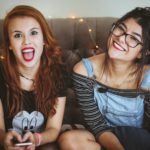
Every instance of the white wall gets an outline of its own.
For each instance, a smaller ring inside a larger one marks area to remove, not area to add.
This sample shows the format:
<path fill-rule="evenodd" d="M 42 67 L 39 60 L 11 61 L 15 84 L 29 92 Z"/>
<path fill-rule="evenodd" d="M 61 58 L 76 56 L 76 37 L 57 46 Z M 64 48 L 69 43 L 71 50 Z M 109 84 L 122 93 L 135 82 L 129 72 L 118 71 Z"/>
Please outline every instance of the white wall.
<path fill-rule="evenodd" d="M 106 16 L 119 17 L 121 16 L 128 11 L 138 6 L 142 7 L 145 6 L 150 6 L 150 0 L 0 0 L 0 18 L 4 18 L 4 17 L 9 10 L 15 6 L 20 4 L 24 4 L 33 6 L 40 10 L 44 15 L 47 19 L 47 17 L 58 18 L 60 17 L 65 18 L 73 16 L 80 17 L 93 17 Z"/>

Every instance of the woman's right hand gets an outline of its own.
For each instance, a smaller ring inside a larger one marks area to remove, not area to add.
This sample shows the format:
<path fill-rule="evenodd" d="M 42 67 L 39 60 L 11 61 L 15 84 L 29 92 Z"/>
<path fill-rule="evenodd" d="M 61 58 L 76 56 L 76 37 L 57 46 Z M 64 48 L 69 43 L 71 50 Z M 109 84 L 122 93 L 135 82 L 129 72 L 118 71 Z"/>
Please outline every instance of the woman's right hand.
<path fill-rule="evenodd" d="M 14 141 L 14 139 L 18 141 L 18 142 L 22 142 L 22 138 L 21 134 L 20 134 L 17 132 L 13 130 L 12 131 L 8 131 L 5 136 L 4 139 L 4 146 L 5 150 L 24 150 L 24 147 L 16 147 L 13 141 Z"/>

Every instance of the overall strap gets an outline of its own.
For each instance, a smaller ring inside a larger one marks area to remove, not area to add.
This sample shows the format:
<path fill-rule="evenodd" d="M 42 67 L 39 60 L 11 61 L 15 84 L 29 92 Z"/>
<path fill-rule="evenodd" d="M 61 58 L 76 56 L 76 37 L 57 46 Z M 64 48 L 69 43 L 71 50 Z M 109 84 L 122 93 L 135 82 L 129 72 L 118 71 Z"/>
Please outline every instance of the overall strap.
<path fill-rule="evenodd" d="M 88 77 L 93 77 L 94 73 L 93 70 L 93 66 L 91 62 L 88 58 L 84 58 L 83 57 L 82 62 L 84 65 L 87 71 L 88 75 Z"/>
<path fill-rule="evenodd" d="M 142 89 L 146 89 L 146 90 L 150 88 L 150 69 L 147 69 L 149 70 L 145 73 L 141 86 Z"/>

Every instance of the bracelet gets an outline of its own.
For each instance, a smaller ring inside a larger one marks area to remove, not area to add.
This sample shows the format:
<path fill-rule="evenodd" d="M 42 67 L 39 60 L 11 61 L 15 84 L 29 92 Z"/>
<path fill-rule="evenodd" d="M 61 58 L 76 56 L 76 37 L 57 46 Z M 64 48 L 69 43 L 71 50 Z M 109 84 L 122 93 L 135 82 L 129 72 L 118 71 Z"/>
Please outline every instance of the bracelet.
<path fill-rule="evenodd" d="M 40 133 L 34 133 L 36 140 L 36 144 L 34 145 L 39 146 L 40 146 L 42 139 L 42 137 Z"/>

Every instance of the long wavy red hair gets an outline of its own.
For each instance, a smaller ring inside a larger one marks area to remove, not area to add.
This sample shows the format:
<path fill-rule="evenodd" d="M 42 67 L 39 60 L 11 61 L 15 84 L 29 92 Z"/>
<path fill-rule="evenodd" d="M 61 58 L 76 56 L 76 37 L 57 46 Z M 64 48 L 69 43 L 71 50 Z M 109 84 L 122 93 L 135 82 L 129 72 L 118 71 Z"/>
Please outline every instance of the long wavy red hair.
<path fill-rule="evenodd" d="M 6 79 L 8 91 L 8 96 L 7 100 L 9 112 L 9 116 L 15 115 L 18 111 L 22 110 L 23 103 L 22 98 L 22 91 L 20 87 L 20 82 L 19 78 L 17 65 L 15 57 L 12 51 L 9 50 L 10 41 L 9 39 L 8 28 L 10 21 L 14 18 L 27 16 L 32 17 L 37 20 L 41 27 L 43 34 L 45 44 L 43 52 L 39 69 L 35 80 L 36 106 L 37 110 L 41 111 L 45 116 L 49 116 L 49 112 L 53 112 L 54 115 L 55 113 L 55 107 L 56 101 L 58 94 L 58 86 L 63 88 L 64 84 L 63 77 L 61 72 L 60 65 L 62 64 L 61 57 L 61 51 L 57 44 L 57 43 L 54 38 L 46 20 L 40 11 L 30 6 L 23 5 L 17 6 L 10 11 L 6 16 L 4 20 L 3 30 L 4 44 L 4 55 L 5 57 L 4 62 L 4 66 L 6 73 Z"/>

